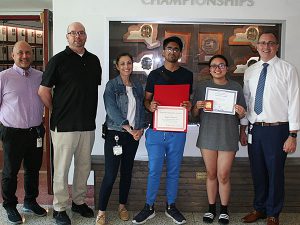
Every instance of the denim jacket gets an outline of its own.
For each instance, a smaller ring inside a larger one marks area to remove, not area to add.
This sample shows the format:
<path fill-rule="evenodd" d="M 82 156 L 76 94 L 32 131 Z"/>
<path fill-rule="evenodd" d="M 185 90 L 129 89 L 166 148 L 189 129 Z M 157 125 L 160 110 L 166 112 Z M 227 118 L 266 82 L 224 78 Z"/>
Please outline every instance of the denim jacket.
<path fill-rule="evenodd" d="M 103 97 L 104 99 L 104 103 L 106 111 L 106 122 L 108 129 L 119 131 L 126 131 L 121 127 L 124 125 L 128 125 L 129 121 L 127 120 L 128 106 L 128 97 L 126 93 L 126 87 L 123 83 L 120 75 L 115 78 L 107 82 L 105 90 Z M 143 102 L 144 96 L 144 91 L 142 86 L 140 82 L 135 80 L 131 79 L 133 94 L 135 98 L 136 103 L 135 125 L 134 129 L 138 129 L 145 128 L 146 123 L 145 122 L 145 110 Z"/>

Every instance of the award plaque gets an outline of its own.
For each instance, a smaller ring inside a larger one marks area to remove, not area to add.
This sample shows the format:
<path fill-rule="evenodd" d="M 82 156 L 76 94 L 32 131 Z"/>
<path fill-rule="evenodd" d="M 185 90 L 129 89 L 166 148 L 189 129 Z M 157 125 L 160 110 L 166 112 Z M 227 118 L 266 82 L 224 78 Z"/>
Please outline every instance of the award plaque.
<path fill-rule="evenodd" d="M 248 45 L 254 49 L 258 40 L 260 31 L 259 30 L 258 26 L 246 26 L 242 28 L 238 28 L 234 29 L 234 35 L 230 37 L 229 38 L 229 45 Z"/>
<path fill-rule="evenodd" d="M 214 33 L 207 32 L 203 33 L 199 33 L 198 38 L 199 58 L 199 62 L 202 63 L 208 62 L 213 55 L 218 54 L 222 54 L 223 50 L 223 33 L 218 32 Z"/>
<path fill-rule="evenodd" d="M 154 66 L 154 54 L 151 52 L 144 52 L 146 53 L 142 53 L 138 58 L 140 58 L 138 62 L 133 62 L 133 72 L 138 73 L 138 72 L 142 72 L 146 74 L 147 76 L 153 70 Z"/>
<path fill-rule="evenodd" d="M 258 61 L 259 61 L 259 57 L 250 57 L 247 61 L 246 63 L 238 64 L 237 63 L 236 68 L 233 73 L 236 74 L 243 74 L 247 68 Z"/>
<path fill-rule="evenodd" d="M 160 46 L 160 42 L 161 41 L 157 40 L 157 32 L 158 24 L 141 24 L 137 25 L 132 25 L 128 27 L 128 32 L 123 35 L 123 41 L 126 42 L 144 42 L 146 45 L 148 49 L 152 49 L 156 48 Z"/>

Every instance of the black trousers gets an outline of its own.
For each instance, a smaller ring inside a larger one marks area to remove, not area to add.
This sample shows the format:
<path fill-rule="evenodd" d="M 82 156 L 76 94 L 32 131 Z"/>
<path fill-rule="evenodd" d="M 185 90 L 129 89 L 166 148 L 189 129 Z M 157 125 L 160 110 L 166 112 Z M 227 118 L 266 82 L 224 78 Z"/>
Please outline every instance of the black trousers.
<path fill-rule="evenodd" d="M 121 132 L 110 130 L 108 130 L 105 141 L 104 151 L 105 155 L 105 174 L 101 186 L 99 196 L 99 210 L 104 211 L 106 210 L 109 198 L 120 167 L 119 197 L 119 204 L 126 204 L 127 202 L 129 192 L 131 183 L 133 165 L 139 142 L 135 140 L 129 133 L 125 132 Z M 116 134 L 119 138 L 118 144 L 122 146 L 122 154 L 117 156 L 113 154 L 113 148 L 116 144 L 115 138 Z"/>
<path fill-rule="evenodd" d="M 24 185 L 25 195 L 24 202 L 31 202 L 35 200 L 39 193 L 38 189 L 39 181 L 39 171 L 42 165 L 43 147 L 37 147 L 37 138 L 39 137 L 43 138 L 45 131 L 43 125 L 27 129 L 23 129 L 6 127 L 1 124 L 0 127 L 0 137 L 3 143 L 4 158 L 4 162 L 2 175 L 2 179 L 1 183 L 2 187 L 3 207 L 5 208 L 10 207 L 15 207 L 18 202 L 16 195 L 15 195 L 17 187 L 17 176 L 22 162 L 23 160 L 24 176 Z"/>

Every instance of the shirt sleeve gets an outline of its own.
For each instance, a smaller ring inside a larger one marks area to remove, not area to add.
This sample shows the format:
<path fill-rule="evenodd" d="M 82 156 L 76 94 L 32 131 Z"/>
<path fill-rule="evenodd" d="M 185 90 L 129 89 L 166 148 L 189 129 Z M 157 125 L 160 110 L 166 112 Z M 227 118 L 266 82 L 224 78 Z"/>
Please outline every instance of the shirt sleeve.
<path fill-rule="evenodd" d="M 129 123 L 127 119 L 123 117 L 117 104 L 113 86 L 111 81 L 106 84 L 106 86 L 103 97 L 104 99 L 104 103 L 107 115 L 112 120 L 119 126 L 121 127 L 123 125 L 128 125 Z"/>
<path fill-rule="evenodd" d="M 57 71 L 57 64 L 55 59 L 53 57 L 48 63 L 46 67 L 42 77 L 41 86 L 43 86 L 47 87 L 52 88 L 55 84 L 56 79 L 55 78 Z"/>
<path fill-rule="evenodd" d="M 244 79 L 244 84 L 243 91 L 245 103 L 245 105 L 247 109 L 248 111 L 249 109 L 250 95 L 249 84 L 249 80 L 247 79 L 247 75 L 245 72 Z M 249 122 L 246 115 L 245 117 L 240 120 L 240 124 L 243 125 L 248 125 Z"/>
<path fill-rule="evenodd" d="M 300 126 L 300 109 L 299 105 L 300 101 L 299 80 L 299 76 L 297 72 L 295 67 L 292 67 L 290 71 L 290 76 L 288 80 L 288 91 L 287 89 L 288 97 L 288 113 L 289 129 L 292 130 L 299 130 Z"/>

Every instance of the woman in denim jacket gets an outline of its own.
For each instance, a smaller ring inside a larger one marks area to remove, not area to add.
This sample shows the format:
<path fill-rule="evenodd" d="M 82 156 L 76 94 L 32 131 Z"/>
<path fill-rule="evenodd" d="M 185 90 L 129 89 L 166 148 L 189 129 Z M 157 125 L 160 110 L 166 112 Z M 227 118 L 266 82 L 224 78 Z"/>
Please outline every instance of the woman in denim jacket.
<path fill-rule="evenodd" d="M 126 204 L 131 183 L 132 171 L 134 160 L 137 150 L 139 144 L 139 140 L 143 134 L 145 123 L 145 113 L 143 103 L 144 95 L 144 91 L 141 83 L 130 78 L 133 68 L 133 59 L 131 55 L 127 53 L 123 53 L 116 58 L 116 67 L 120 74 L 119 76 L 107 82 L 103 97 L 106 111 L 106 122 L 108 130 L 105 136 L 104 155 L 105 153 L 105 173 L 100 190 L 99 199 L 99 210 L 96 222 L 97 225 L 105 225 L 105 213 L 110 195 L 120 166 L 119 202 L 120 204 L 118 212 L 120 219 L 126 221 L 129 219 L 129 214 L 125 207 Z"/>

